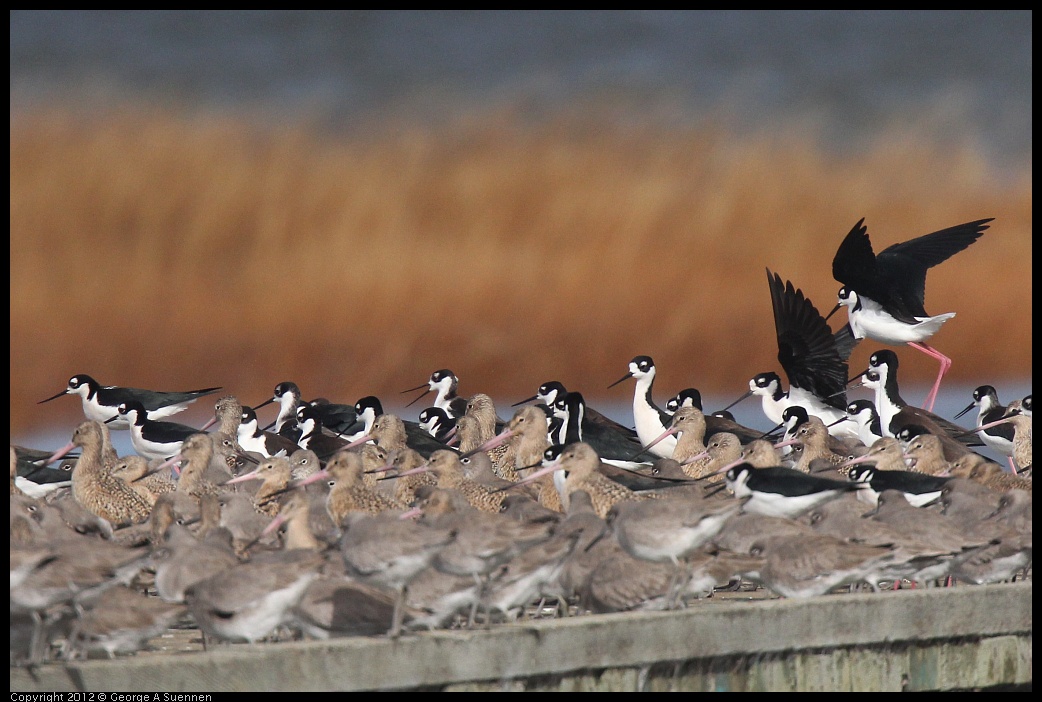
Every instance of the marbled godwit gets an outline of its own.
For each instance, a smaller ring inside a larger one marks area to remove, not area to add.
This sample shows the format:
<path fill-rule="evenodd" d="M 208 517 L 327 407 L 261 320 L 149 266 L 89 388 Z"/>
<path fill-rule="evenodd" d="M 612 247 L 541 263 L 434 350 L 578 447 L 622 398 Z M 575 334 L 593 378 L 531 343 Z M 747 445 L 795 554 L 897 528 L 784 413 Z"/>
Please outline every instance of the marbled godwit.
<path fill-rule="evenodd" d="M 219 424 L 218 430 L 230 436 L 236 436 L 241 419 L 241 415 L 243 407 L 235 395 L 225 395 L 218 399 L 215 405 L 214 416 L 199 431 L 206 431 L 215 425 Z"/>
<path fill-rule="evenodd" d="M 153 506 L 159 495 L 176 490 L 178 483 L 173 479 L 168 471 L 150 472 L 149 462 L 143 457 L 136 454 L 119 458 L 112 469 L 112 475 L 122 480 Z"/>
<path fill-rule="evenodd" d="M 302 485 L 318 480 L 331 479 L 334 483 L 327 496 L 326 506 L 329 516 L 335 524 L 341 525 L 348 514 L 359 511 L 374 514 L 389 510 L 407 510 L 406 504 L 388 496 L 367 485 L 363 479 L 364 464 L 360 454 L 352 451 L 342 451 L 335 455 L 323 471 L 313 474 L 310 478 L 306 478 Z"/>
<path fill-rule="evenodd" d="M 622 500 L 644 500 L 649 496 L 633 491 L 603 475 L 599 471 L 600 459 L 595 450 L 588 444 L 581 442 L 564 447 L 557 459 L 525 478 L 522 483 L 533 482 L 556 471 L 564 471 L 565 479 L 561 491 L 561 501 L 564 509 L 568 510 L 568 497 L 574 490 L 582 490 L 588 493 L 599 516 L 605 518 L 613 505 Z"/>
<path fill-rule="evenodd" d="M 904 459 L 904 449 L 895 437 L 880 437 L 869 447 L 867 453 L 847 459 L 839 468 L 845 468 L 849 470 L 855 466 L 867 463 L 871 464 L 878 470 L 886 471 L 891 470 L 906 471 L 908 467 Z"/>
<path fill-rule="evenodd" d="M 998 492 L 1005 492 L 1011 490 L 1021 490 L 1031 493 L 1032 479 L 1005 471 L 999 464 L 981 457 L 974 459 L 969 457 L 949 464 L 948 473 L 953 476 L 967 478 Z"/>
<path fill-rule="evenodd" d="M 517 471 L 524 468 L 531 467 L 541 462 L 544 452 L 548 446 L 546 413 L 539 407 L 530 405 L 518 409 L 504 430 L 473 451 L 488 451 L 509 442 L 509 449 L 498 461 L 494 461 L 493 468 L 497 475 L 512 482 L 517 482 L 520 477 Z"/>
<path fill-rule="evenodd" d="M 115 526 L 122 526 L 147 521 L 151 510 L 151 504 L 121 480 L 112 475 L 110 470 L 103 465 L 102 456 L 103 430 L 98 422 L 89 420 L 80 424 L 74 432 L 71 443 L 52 456 L 52 461 L 64 454 L 74 446 L 81 447 L 81 454 L 72 473 L 72 493 L 77 502 L 93 514 L 105 519 Z"/>
<path fill-rule="evenodd" d="M 274 457 L 261 462 L 255 470 L 227 481 L 225 485 L 235 484 L 249 480 L 262 480 L 262 485 L 253 496 L 254 507 L 257 511 L 269 517 L 277 516 L 282 498 L 292 478 L 290 460 L 284 457 Z"/>
<path fill-rule="evenodd" d="M 729 432 L 736 435 L 743 444 L 763 436 L 763 432 L 738 423 L 730 412 L 723 410 L 719 412 L 705 414 L 706 424 L 706 436 L 708 437 L 720 432 Z M 692 388 L 685 388 L 667 401 L 665 411 L 672 415 L 682 407 L 691 406 L 705 412 L 699 390 Z"/>

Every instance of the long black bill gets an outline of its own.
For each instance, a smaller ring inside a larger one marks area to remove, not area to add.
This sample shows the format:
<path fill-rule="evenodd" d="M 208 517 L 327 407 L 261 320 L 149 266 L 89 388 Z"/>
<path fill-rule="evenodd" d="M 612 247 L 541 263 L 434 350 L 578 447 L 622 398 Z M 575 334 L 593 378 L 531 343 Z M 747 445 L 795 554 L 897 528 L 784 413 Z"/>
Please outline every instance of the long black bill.
<path fill-rule="evenodd" d="M 752 390 L 749 390 L 722 410 L 720 411 L 727 411 L 749 397 L 753 394 Z"/>
<path fill-rule="evenodd" d="M 55 395 L 44 400 L 39 401 L 37 404 L 42 404 L 53 400 L 64 395 L 68 394 L 68 388 Z"/>
<path fill-rule="evenodd" d="M 829 313 L 825 318 L 825 321 L 828 321 L 829 318 L 839 310 L 842 305 L 838 303 L 835 306 Z"/>

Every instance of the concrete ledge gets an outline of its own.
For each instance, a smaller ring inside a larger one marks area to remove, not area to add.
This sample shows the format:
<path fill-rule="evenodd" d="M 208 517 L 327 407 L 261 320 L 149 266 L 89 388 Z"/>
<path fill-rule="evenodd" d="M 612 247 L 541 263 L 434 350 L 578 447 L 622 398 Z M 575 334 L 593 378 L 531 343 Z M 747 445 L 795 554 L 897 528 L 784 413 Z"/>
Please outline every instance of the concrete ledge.
<path fill-rule="evenodd" d="M 11 669 L 11 691 L 299 691 L 416 689 L 487 690 L 937 690 L 1031 684 L 1032 583 L 1020 583 L 861 594 L 839 594 L 805 600 L 768 600 L 696 603 L 684 611 L 595 615 L 497 626 L 487 630 L 450 630 L 406 635 L 396 641 L 374 636 L 321 641 L 229 646 L 206 652 L 47 664 L 32 671 Z"/>

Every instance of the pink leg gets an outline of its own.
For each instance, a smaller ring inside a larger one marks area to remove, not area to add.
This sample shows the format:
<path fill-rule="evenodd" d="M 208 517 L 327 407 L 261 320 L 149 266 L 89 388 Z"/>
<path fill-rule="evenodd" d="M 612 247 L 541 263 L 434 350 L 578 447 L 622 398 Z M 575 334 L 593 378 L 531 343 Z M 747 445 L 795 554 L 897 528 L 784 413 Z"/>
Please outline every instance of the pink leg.
<path fill-rule="evenodd" d="M 1012 474 L 1017 475 L 1018 473 L 1015 462 L 1014 461 L 1012 456 L 1009 456 L 1008 459 Z"/>
<path fill-rule="evenodd" d="M 951 359 L 932 347 L 924 343 L 908 342 L 908 345 L 926 354 L 939 361 L 940 367 L 937 378 L 931 390 L 925 399 L 923 408 L 928 411 L 932 411 L 940 385 L 941 381 L 943 377 L 952 365 Z"/>

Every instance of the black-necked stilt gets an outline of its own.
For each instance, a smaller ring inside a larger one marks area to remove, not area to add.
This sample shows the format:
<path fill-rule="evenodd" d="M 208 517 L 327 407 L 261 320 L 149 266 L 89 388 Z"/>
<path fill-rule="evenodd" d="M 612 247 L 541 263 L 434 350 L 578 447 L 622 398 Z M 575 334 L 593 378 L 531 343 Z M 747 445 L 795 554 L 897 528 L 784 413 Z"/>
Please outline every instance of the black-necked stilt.
<path fill-rule="evenodd" d="M 189 436 L 202 432 L 197 428 L 173 422 L 150 419 L 142 404 L 136 401 L 124 401 L 117 408 L 118 416 L 124 418 L 130 426 L 132 446 L 138 454 L 151 460 L 156 458 L 167 459 L 179 452 L 182 444 Z"/>
<path fill-rule="evenodd" d="M 300 388 L 296 383 L 288 381 L 282 381 L 275 386 L 272 397 L 253 407 L 254 411 L 274 402 L 278 402 L 280 407 L 276 421 L 264 429 L 274 426 L 275 432 L 280 433 L 287 423 L 295 423 L 298 406 L 304 404 Z"/>
<path fill-rule="evenodd" d="M 729 409 L 752 394 L 760 395 L 764 414 L 775 424 L 782 424 L 782 411 L 792 403 L 805 407 L 809 413 L 820 417 L 834 436 L 856 438 L 856 430 L 838 419 L 846 416 L 846 386 L 848 379 L 848 359 L 856 341 L 846 328 L 834 333 L 812 302 L 788 280 L 784 284 L 779 275 L 767 270 L 778 348 L 777 358 L 789 382 L 788 392 L 781 387 L 781 378 L 775 373 L 760 373 L 750 380 L 748 392 L 724 409 Z"/>
<path fill-rule="evenodd" d="M 278 455 L 291 456 L 299 447 L 297 443 L 280 434 L 260 429 L 257 416 L 253 408 L 243 407 L 240 413 L 240 421 L 236 434 L 238 442 L 244 451 L 256 453 L 268 458 Z"/>
<path fill-rule="evenodd" d="M 881 470 L 875 467 L 851 468 L 850 475 L 851 479 L 864 484 L 865 488 L 857 494 L 869 504 L 876 505 L 879 494 L 888 489 L 900 491 L 909 503 L 919 508 L 934 502 L 940 498 L 942 489 L 952 479 L 915 471 L 899 470 Z"/>
<path fill-rule="evenodd" d="M 317 412 L 311 405 L 305 403 L 298 407 L 297 415 L 301 431 L 297 446 L 314 451 L 321 461 L 327 461 L 338 451 L 350 446 L 352 442 L 347 439 L 339 437 L 324 429 Z M 287 456 L 292 454 L 292 450 L 287 452 Z"/>
<path fill-rule="evenodd" d="M 630 360 L 628 373 L 607 387 L 611 388 L 630 378 L 636 379 L 632 408 L 636 431 L 642 445 L 646 446 L 660 436 L 670 425 L 673 416 L 663 410 L 655 403 L 652 395 L 656 369 L 654 362 L 650 356 L 640 355 Z M 651 450 L 654 455 L 664 458 L 670 458 L 676 445 L 676 437 L 671 435 L 658 442 Z"/>
<path fill-rule="evenodd" d="M 866 446 L 870 447 L 879 439 L 888 435 L 883 432 L 879 415 L 873 400 L 859 399 L 850 402 L 847 406 L 847 412 L 849 419 L 855 423 L 859 440 Z"/>
<path fill-rule="evenodd" d="M 569 392 L 557 398 L 553 406 L 553 412 L 563 420 L 563 436 L 553 443 L 567 444 L 584 441 L 592 445 L 604 461 L 618 465 L 621 461 L 627 468 L 636 468 L 637 464 L 632 461 L 634 454 L 641 452 L 642 446 L 635 433 L 631 430 L 619 431 L 611 425 L 586 420 L 589 409 L 582 394 L 578 392 Z"/>
<path fill-rule="evenodd" d="M 977 428 L 1003 418 L 1006 412 L 1006 407 L 999 402 L 997 390 L 992 385 L 981 385 L 973 390 L 973 401 L 955 416 L 956 420 L 977 406 L 978 410 L 976 421 Z M 1009 423 L 1003 423 L 981 431 L 979 435 L 986 445 L 1004 456 L 1011 457 L 1013 452 L 1013 444 L 1015 432 L 1013 426 Z"/>
<path fill-rule="evenodd" d="M 988 228 L 991 218 L 965 223 L 890 246 L 875 255 L 862 217 L 841 243 L 833 260 L 833 276 L 841 284 L 836 307 L 830 312 L 829 317 L 843 305 L 848 308 L 849 325 L 856 339 L 868 338 L 890 345 L 908 345 L 939 361 L 940 369 L 936 380 L 924 403 L 925 409 L 932 410 L 942 378 L 951 365 L 951 359 L 925 343 L 954 313 L 929 316 L 924 309 L 925 284 L 927 271 L 975 242 Z"/>
<path fill-rule="evenodd" d="M 312 408 L 314 414 L 323 427 L 340 436 L 348 436 L 356 434 L 364 428 L 364 423 L 359 419 L 355 405 L 333 403 L 324 398 L 316 398 L 306 403 Z"/>
<path fill-rule="evenodd" d="M 377 417 L 381 416 L 384 412 L 381 401 L 375 396 L 370 395 L 360 398 L 355 404 L 355 409 L 357 417 L 363 424 L 362 432 L 346 437 L 353 441 L 361 436 L 369 433 Z"/>
<path fill-rule="evenodd" d="M 406 407 L 410 406 L 431 392 L 436 392 L 436 397 L 432 405 L 442 408 L 453 417 L 458 417 L 466 412 L 466 398 L 459 396 L 458 391 L 459 379 L 450 369 L 441 369 L 432 373 L 427 383 L 402 391 L 402 394 L 425 388 L 424 392 L 408 403 Z"/>
<path fill-rule="evenodd" d="M 815 476 L 782 466 L 756 468 L 746 462 L 727 468 L 725 475 L 726 485 L 738 499 L 749 498 L 742 511 L 769 516 L 793 518 L 822 503 L 848 493 L 863 489 L 859 483 Z"/>
<path fill-rule="evenodd" d="M 222 389 L 218 387 L 182 392 L 165 392 L 118 386 L 103 386 L 91 377 L 84 374 L 78 374 L 71 377 L 65 390 L 38 403 L 45 403 L 67 394 L 76 394 L 80 396 L 85 418 L 101 422 L 108 422 L 109 429 L 128 429 L 129 423 L 117 413 L 119 405 L 124 402 L 138 402 L 151 419 L 157 420 L 183 411 L 188 405 L 201 397 Z"/>
<path fill-rule="evenodd" d="M 515 407 L 531 402 L 537 401 L 550 407 L 552 407 L 558 398 L 562 397 L 568 392 L 565 386 L 559 381 L 549 381 L 540 385 L 535 395 L 515 403 L 510 406 Z"/>
<path fill-rule="evenodd" d="M 897 374 L 899 366 L 898 358 L 895 352 L 889 349 L 881 349 L 870 355 L 869 368 L 864 374 L 863 386 L 875 390 L 875 405 L 880 418 L 881 429 L 887 436 L 895 436 L 902 427 L 911 424 L 924 426 L 932 433 L 952 438 L 961 436 L 960 441 L 969 446 L 982 446 L 983 442 L 978 437 L 966 436 L 968 430 L 925 409 L 915 407 L 907 404 L 900 395 Z"/>
<path fill-rule="evenodd" d="M 419 413 L 417 421 L 432 437 L 444 443 L 448 443 L 456 432 L 459 418 L 452 418 L 444 409 L 432 406 L 424 409 Z"/>
<path fill-rule="evenodd" d="M 636 431 L 612 419 L 586 403 L 582 428 L 590 433 L 599 432 L 601 429 L 615 431 L 638 441 Z M 514 407 L 531 402 L 536 401 L 553 409 L 556 402 L 569 393 L 561 381 L 549 381 L 540 385 L 536 394 L 512 405 Z"/>

